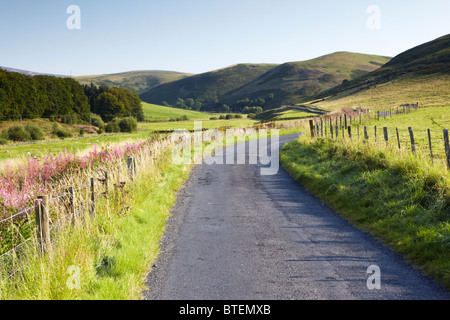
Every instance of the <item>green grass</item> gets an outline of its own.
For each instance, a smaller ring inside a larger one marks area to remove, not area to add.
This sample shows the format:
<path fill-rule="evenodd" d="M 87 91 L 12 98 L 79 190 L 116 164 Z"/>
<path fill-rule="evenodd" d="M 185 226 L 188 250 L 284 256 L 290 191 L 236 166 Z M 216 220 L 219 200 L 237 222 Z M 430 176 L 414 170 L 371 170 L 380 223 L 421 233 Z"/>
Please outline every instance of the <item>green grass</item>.
<path fill-rule="evenodd" d="M 399 77 L 389 82 L 372 86 L 364 90 L 360 88 L 350 89 L 329 97 L 323 101 L 320 101 L 310 105 L 329 111 L 333 111 L 340 110 L 344 108 L 352 108 L 356 106 L 366 108 L 373 110 L 383 110 L 396 107 L 402 104 L 410 104 L 418 102 L 422 106 L 443 106 L 448 105 L 450 98 L 450 93 L 448 86 L 450 79 L 450 75 L 446 74 L 433 74 L 412 77 L 408 75 Z M 307 102 L 302 104 L 308 104 Z"/>
<path fill-rule="evenodd" d="M 112 134 L 96 135 L 92 136 L 86 135 L 84 137 L 73 139 L 57 140 L 53 140 L 23 143 L 0 146 L 0 161 L 9 160 L 27 159 L 28 153 L 32 156 L 36 155 L 40 157 L 50 154 L 48 153 L 58 154 L 65 151 L 76 153 L 91 148 L 94 144 L 98 146 L 110 143 L 115 143 L 127 140 L 136 140 L 148 137 L 150 133 L 147 131 L 139 131 L 141 132 L 128 133 Z"/>
<path fill-rule="evenodd" d="M 429 275 L 450 289 L 450 175 L 446 168 L 433 166 L 411 155 L 400 155 L 395 151 L 362 144 L 358 145 L 351 143 L 338 143 L 322 139 L 312 140 L 306 136 L 284 146 L 280 156 L 281 164 L 291 175 L 357 227 L 369 232 L 406 257 L 409 262 L 422 269 Z"/>
<path fill-rule="evenodd" d="M 188 121 L 167 122 L 147 123 L 143 123 L 139 125 L 139 127 L 147 130 L 156 131 L 163 131 L 180 129 L 193 130 L 194 128 L 194 121 L 190 120 Z M 208 129 L 213 129 L 225 127 L 248 127 L 258 123 L 257 121 L 251 119 L 241 118 L 240 119 L 220 120 L 208 120 L 202 121 L 202 127 Z"/>
<path fill-rule="evenodd" d="M 165 224 L 170 214 L 170 210 L 176 199 L 176 192 L 189 175 L 189 166 L 172 164 L 169 151 L 159 157 L 156 167 L 144 162 L 138 164 L 138 175 L 134 182 L 127 182 L 124 194 L 111 192 L 109 201 L 99 196 L 96 201 L 96 212 L 93 216 L 85 215 L 81 224 L 73 226 L 69 223 L 62 228 L 52 240 L 53 250 L 52 254 L 40 255 L 30 246 L 29 256 L 22 256 L 20 263 L 21 270 L 9 278 L 4 267 L 0 264 L 0 299 L 74 300 L 78 299 L 115 300 L 140 299 L 145 288 L 145 279 L 159 252 L 160 239 L 165 229 Z M 76 288 L 66 285 L 71 278 L 70 266 L 76 266 L 79 271 L 80 288 Z"/>
<path fill-rule="evenodd" d="M 391 145 L 397 146 L 396 128 L 399 129 L 400 148 L 406 152 L 410 152 L 411 148 L 411 142 L 408 130 L 408 126 L 413 129 L 416 148 L 416 152 L 424 158 L 430 158 L 429 143 L 427 129 L 431 130 L 431 139 L 433 151 L 433 157 L 443 161 L 445 153 L 443 137 L 443 129 L 450 129 L 450 105 L 439 107 L 423 107 L 416 110 L 411 110 L 411 113 L 383 117 L 378 121 L 376 116 L 372 113 L 370 121 L 365 114 L 360 129 L 360 135 L 363 134 L 363 126 L 367 126 L 370 140 L 374 140 L 374 127 L 377 126 L 377 134 L 379 143 L 384 143 L 383 138 L 383 127 L 388 127 L 388 137 Z M 357 117 L 355 122 L 353 122 L 352 129 L 355 136 L 358 128 L 355 126 L 360 123 Z M 392 110 L 396 113 L 396 107 Z"/>
<path fill-rule="evenodd" d="M 144 112 L 144 116 L 149 117 L 153 121 L 167 121 L 171 118 L 174 119 L 179 118 L 185 115 L 192 120 L 206 120 L 213 116 L 212 114 L 208 113 L 189 110 L 185 110 L 181 109 L 168 107 L 142 102 L 142 107 Z"/>

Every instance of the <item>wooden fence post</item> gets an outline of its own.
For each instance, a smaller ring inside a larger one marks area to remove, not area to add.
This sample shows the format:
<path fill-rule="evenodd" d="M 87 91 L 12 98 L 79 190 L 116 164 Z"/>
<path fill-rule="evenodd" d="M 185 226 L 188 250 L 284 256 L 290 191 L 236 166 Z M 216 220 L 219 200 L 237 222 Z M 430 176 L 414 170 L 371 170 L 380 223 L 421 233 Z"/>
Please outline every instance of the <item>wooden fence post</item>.
<path fill-rule="evenodd" d="M 364 126 L 364 136 L 365 140 L 368 140 L 369 138 L 367 128 L 367 126 Z"/>
<path fill-rule="evenodd" d="M 338 119 L 336 116 L 335 127 L 335 134 L 337 140 L 339 136 L 338 137 L 339 130 L 338 123 Z"/>
<path fill-rule="evenodd" d="M 333 123 L 331 116 L 330 118 L 330 127 L 331 139 L 334 139 Z"/>
<path fill-rule="evenodd" d="M 410 135 L 411 145 L 411 149 L 414 154 L 415 154 L 415 143 L 414 136 L 413 132 L 412 127 L 408 127 L 409 135 Z"/>
<path fill-rule="evenodd" d="M 321 137 L 325 136 L 324 135 L 324 133 L 323 128 L 324 130 L 323 125 L 323 120 L 324 119 L 320 118 L 320 127 Z"/>
<path fill-rule="evenodd" d="M 309 120 L 309 121 L 311 136 L 313 139 L 315 136 L 315 129 L 314 122 L 313 120 Z M 129 159 L 131 158 L 128 158 L 127 164 L 129 167 Z"/>
<path fill-rule="evenodd" d="M 443 131 L 444 139 L 445 152 L 446 156 L 446 161 L 448 169 L 450 170 L 450 147 L 449 138 L 448 129 L 444 129 Z"/>
<path fill-rule="evenodd" d="M 397 127 L 396 128 L 396 133 L 398 145 L 399 151 L 401 148 L 399 136 L 399 131 Z"/>
<path fill-rule="evenodd" d="M 351 126 L 349 126 L 347 127 L 349 138 L 352 139 Z"/>
<path fill-rule="evenodd" d="M 46 253 L 51 251 L 50 229 L 49 224 L 49 198 L 47 194 L 43 196 L 39 196 L 36 204 L 35 211 L 37 230 L 37 237 L 39 248 L 41 253 Z"/>
<path fill-rule="evenodd" d="M 108 198 L 109 196 L 109 176 L 107 171 L 105 171 L 105 197 Z"/>
<path fill-rule="evenodd" d="M 377 126 L 374 126 L 374 131 L 375 141 L 376 143 L 377 137 Z"/>
<path fill-rule="evenodd" d="M 74 224 L 76 223 L 75 210 L 75 196 L 74 189 L 71 185 L 69 188 L 68 194 L 69 192 L 69 205 L 68 210 L 72 220 L 72 224 L 76 225 Z"/>
<path fill-rule="evenodd" d="M 95 213 L 95 179 L 92 177 L 90 180 L 90 184 L 91 200 L 90 213 L 93 214 Z"/>
<path fill-rule="evenodd" d="M 383 127 L 384 137 L 384 141 L 385 139 L 386 144 L 388 144 L 388 129 L 387 127 Z"/>
<path fill-rule="evenodd" d="M 428 137 L 429 146 L 430 152 L 430 156 L 432 164 L 434 164 L 434 161 L 432 147 L 431 137 L 431 133 L 430 129 L 427 129 Z"/>
<path fill-rule="evenodd" d="M 130 177 L 130 180 L 133 181 L 134 179 L 134 161 L 133 157 L 128 157 L 127 160 L 128 173 Z"/>

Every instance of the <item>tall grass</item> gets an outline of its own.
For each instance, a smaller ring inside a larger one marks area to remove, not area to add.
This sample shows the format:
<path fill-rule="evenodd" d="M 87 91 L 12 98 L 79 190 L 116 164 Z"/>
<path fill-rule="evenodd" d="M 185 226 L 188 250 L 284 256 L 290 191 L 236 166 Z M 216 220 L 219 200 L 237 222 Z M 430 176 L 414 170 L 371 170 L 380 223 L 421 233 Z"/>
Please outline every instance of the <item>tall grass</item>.
<path fill-rule="evenodd" d="M 52 235 L 53 250 L 48 254 L 43 255 L 38 252 L 35 237 L 16 255 L 9 257 L 8 263 L 0 263 L 0 298 L 5 299 L 49 299 L 53 300 L 72 299 L 139 299 L 144 286 L 144 279 L 153 261 L 157 255 L 159 239 L 164 231 L 165 222 L 169 215 L 170 209 L 175 200 L 175 193 L 188 174 L 188 167 L 171 163 L 168 150 L 161 144 L 151 144 L 137 159 L 137 169 L 139 173 L 134 181 L 128 180 L 127 168 L 110 172 L 111 181 L 126 181 L 123 191 L 111 187 L 108 199 L 100 196 L 96 199 L 96 208 L 94 216 L 87 213 L 86 208 L 89 203 L 89 193 L 81 190 L 77 196 L 78 202 L 77 209 L 83 216 L 75 223 L 70 223 L 71 219 L 62 224 Z M 95 172 L 87 169 L 82 175 L 72 179 L 87 181 L 88 176 L 95 176 Z M 60 221 L 65 218 L 63 210 L 56 208 L 54 213 L 59 215 L 56 220 Z M 99 195 L 103 188 L 99 185 L 96 191 Z M 151 157 L 149 150 L 153 151 Z"/>
<path fill-rule="evenodd" d="M 361 228 L 372 233 L 425 272 L 450 289 L 450 173 L 444 166 L 434 166 L 416 156 L 374 143 L 355 143 L 348 140 L 336 141 L 321 139 L 314 139 L 304 136 L 298 140 L 284 146 L 280 156 L 281 163 L 292 176 L 325 201 L 352 223 Z"/>

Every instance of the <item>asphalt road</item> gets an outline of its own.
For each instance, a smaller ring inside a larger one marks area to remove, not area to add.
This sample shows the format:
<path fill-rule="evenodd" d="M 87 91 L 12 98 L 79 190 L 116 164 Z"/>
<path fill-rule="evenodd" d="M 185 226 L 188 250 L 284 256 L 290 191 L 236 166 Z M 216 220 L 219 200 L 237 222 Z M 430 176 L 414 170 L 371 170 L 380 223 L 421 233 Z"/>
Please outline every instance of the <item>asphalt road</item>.
<path fill-rule="evenodd" d="M 190 178 L 181 189 L 161 244 L 161 255 L 147 278 L 148 290 L 144 294 L 149 300 L 255 300 L 394 299 L 450 299 L 448 291 L 409 265 L 400 257 L 368 234 L 354 227 L 310 193 L 281 167 L 276 175 L 261 175 L 261 164 L 253 165 L 245 164 L 211 165 L 203 164 L 194 167 Z M 379 289 L 369 289 L 367 283 L 372 274 L 367 272 L 368 267 L 373 265 L 379 266 Z M 280 137 L 280 145 L 295 139 L 296 135 Z M 244 152 L 243 145 L 236 146 L 237 154 Z M 255 149 L 245 148 L 246 154 L 255 154 Z"/>

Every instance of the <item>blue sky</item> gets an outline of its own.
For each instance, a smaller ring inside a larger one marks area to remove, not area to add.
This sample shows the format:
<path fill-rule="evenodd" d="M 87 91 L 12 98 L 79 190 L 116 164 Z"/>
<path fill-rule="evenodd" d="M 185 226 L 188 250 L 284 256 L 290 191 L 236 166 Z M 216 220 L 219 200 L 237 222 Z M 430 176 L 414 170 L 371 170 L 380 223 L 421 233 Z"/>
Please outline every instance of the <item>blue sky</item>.
<path fill-rule="evenodd" d="M 201 73 L 239 63 L 280 63 L 305 60 L 337 51 L 345 51 L 394 56 L 412 47 L 450 33 L 450 0 L 417 1 L 413 0 L 345 0 L 341 1 L 319 0 L 312 1 L 292 0 L 123 0 L 16 0 L 0 2 L 0 65 L 39 72 L 71 75 L 103 74 L 134 70 L 166 70 Z M 65 24 L 70 15 L 66 11 L 71 4 L 80 7 L 81 29 L 69 30 Z M 373 4 L 380 9 L 379 29 L 368 29 L 367 22 L 372 15 L 366 11 Z"/>

